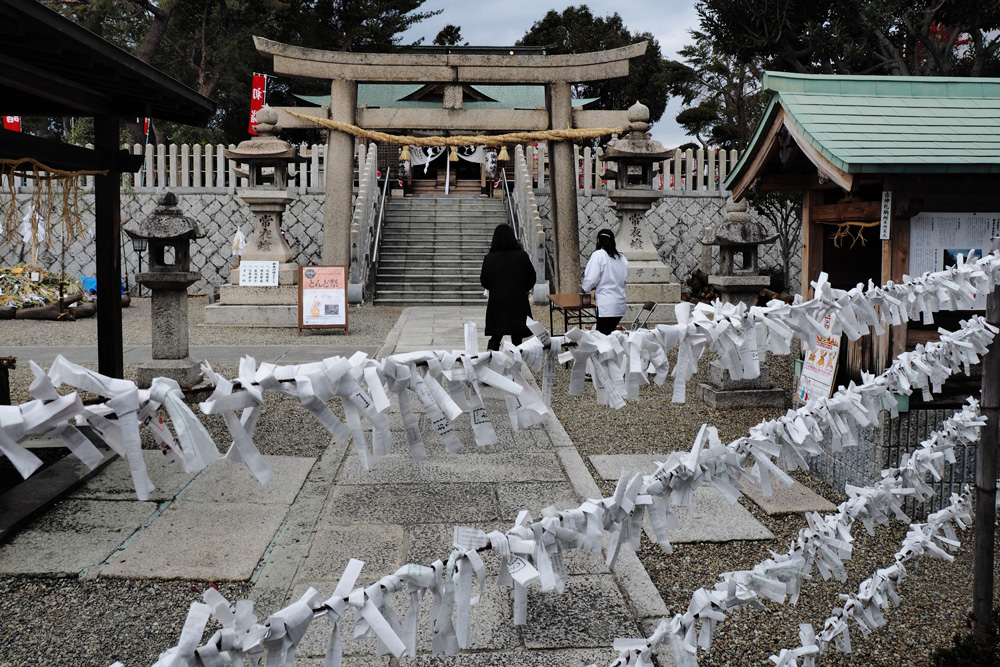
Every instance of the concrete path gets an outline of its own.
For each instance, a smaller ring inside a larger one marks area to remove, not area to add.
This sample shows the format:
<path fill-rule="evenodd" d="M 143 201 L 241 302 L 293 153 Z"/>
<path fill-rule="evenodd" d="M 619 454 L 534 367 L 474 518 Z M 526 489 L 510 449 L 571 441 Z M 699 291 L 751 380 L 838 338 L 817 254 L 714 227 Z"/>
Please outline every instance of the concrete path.
<path fill-rule="evenodd" d="M 125 462 L 118 460 L 31 527 L 0 548 L 0 573 L 252 581 L 258 615 L 266 615 L 297 599 L 310 585 L 328 597 L 351 557 L 367 562 L 359 581 L 369 583 L 410 561 L 426 565 L 449 556 L 455 524 L 506 531 L 522 508 L 537 518 L 547 505 L 564 510 L 601 494 L 587 467 L 557 420 L 514 433 L 500 392 L 488 391 L 484 397 L 500 442 L 488 447 L 476 447 L 467 415 L 454 424 L 466 449 L 447 455 L 425 414 L 417 414 L 430 459 L 418 465 L 410 459 L 398 410 L 390 413 L 396 452 L 376 461 L 372 470 L 364 471 L 353 448 L 332 443 L 319 458 L 268 457 L 277 478 L 264 488 L 256 484 L 243 466 L 218 462 L 193 478 L 163 465 L 158 452 L 146 452 L 156 492 L 148 502 L 136 501 Z M 494 584 L 498 561 L 490 553 L 485 556 L 489 578 L 482 601 L 472 609 L 472 652 L 444 661 L 430 657 L 429 599 L 420 621 L 420 656 L 396 662 L 376 657 L 374 643 L 344 639 L 346 665 L 567 665 L 608 664 L 616 655 L 611 645 L 616 638 L 647 636 L 668 611 L 636 556 L 625 549 L 611 571 L 599 554 L 573 553 L 565 560 L 571 578 L 563 594 L 529 592 L 527 626 L 513 626 L 511 592 Z M 464 348 L 464 321 L 477 321 L 482 348 L 485 307 L 406 308 L 377 354 L 418 350 Z M 284 345 L 245 349 L 259 360 L 286 362 L 305 361 L 338 353 L 330 346 Z M 328 623 L 317 620 L 306 635 L 296 657 L 296 665 L 321 666 L 328 636 Z M 245 351 L 211 346 L 192 349 L 192 356 L 233 362 Z M 732 525 L 729 516 L 715 520 L 716 504 L 708 498 L 699 524 Z M 0 354 L 49 361 L 34 348 L 0 348 Z M 761 539 L 754 526 L 752 535 L 720 532 L 717 539 Z M 301 428 L 319 428 L 304 410 Z M 608 461 L 608 471 L 616 479 L 622 462 Z M 660 665 L 672 665 L 672 658 L 661 650 Z M 77 362 L 82 357 L 63 348 Z"/>

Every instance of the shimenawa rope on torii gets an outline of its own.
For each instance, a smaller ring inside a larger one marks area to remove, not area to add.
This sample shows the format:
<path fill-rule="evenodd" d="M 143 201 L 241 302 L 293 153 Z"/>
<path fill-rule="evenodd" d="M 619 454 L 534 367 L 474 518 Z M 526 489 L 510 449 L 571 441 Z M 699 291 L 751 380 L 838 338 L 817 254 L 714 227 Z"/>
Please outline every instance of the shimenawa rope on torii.
<path fill-rule="evenodd" d="M 330 129 L 350 134 L 358 138 L 379 143 L 402 145 L 404 152 L 400 159 L 408 159 L 408 146 L 428 147 L 433 146 L 449 146 L 455 149 L 460 146 L 477 146 L 481 145 L 505 148 L 505 144 L 511 144 L 541 141 L 569 141 L 591 139 L 611 134 L 624 134 L 629 131 L 628 127 L 548 130 L 528 132 L 516 132 L 493 135 L 421 136 L 395 135 L 373 130 L 367 130 L 348 123 L 304 115 L 285 109 L 288 114 Z"/>

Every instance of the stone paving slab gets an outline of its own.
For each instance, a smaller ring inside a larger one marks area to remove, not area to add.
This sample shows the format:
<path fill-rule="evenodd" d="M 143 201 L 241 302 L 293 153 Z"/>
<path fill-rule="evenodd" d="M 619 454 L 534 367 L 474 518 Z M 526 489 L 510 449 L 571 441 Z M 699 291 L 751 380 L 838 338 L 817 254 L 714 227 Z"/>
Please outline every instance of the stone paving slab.
<path fill-rule="evenodd" d="M 333 582 L 330 593 L 351 559 L 355 558 L 366 562 L 361 577 L 366 581 L 374 581 L 395 571 L 402 565 L 407 535 L 403 526 L 382 524 L 363 524 L 352 526 L 320 526 L 316 531 L 307 557 L 296 575 L 296 581 L 318 582 L 323 581 Z"/>
<path fill-rule="evenodd" d="M 466 651 L 497 650 L 509 650 L 517 648 L 522 644 L 518 628 L 513 625 L 512 596 L 509 589 L 501 589 L 490 581 L 484 590 L 479 603 L 471 608 L 469 630 L 470 641 Z M 312 622 L 297 650 L 296 656 L 313 657 L 323 656 L 326 650 L 331 627 L 324 619 Z M 434 596 L 428 595 L 421 601 L 417 627 L 417 652 L 431 653 L 433 635 L 431 613 Z M 343 655 L 362 656 L 376 656 L 376 639 L 354 640 L 349 621 L 342 629 Z M 294 588 L 286 604 L 297 601 L 311 585 L 325 598 L 334 592 L 335 582 L 321 582 L 318 586 L 314 583 L 304 582 Z M 401 622 L 404 618 L 409 602 L 409 596 L 404 593 L 388 597 Z M 363 582 L 369 581 L 362 572 Z"/>
<path fill-rule="evenodd" d="M 136 493 L 127 461 L 120 457 L 113 461 L 99 474 L 71 494 L 71 498 L 98 500 L 136 500 Z M 173 499 L 194 479 L 194 475 L 183 471 L 180 467 L 169 465 L 159 450 L 143 450 L 143 456 L 150 479 L 156 487 L 150 494 L 149 501 L 162 502 Z"/>
<path fill-rule="evenodd" d="M 521 510 L 528 509 L 533 519 L 541 519 L 541 510 L 549 506 L 555 506 L 557 510 L 572 509 L 579 507 L 580 503 L 575 494 L 571 485 L 565 481 L 538 483 L 533 482 L 523 483 L 505 483 L 497 486 L 497 493 L 500 506 L 500 511 L 502 519 L 513 521 Z"/>
<path fill-rule="evenodd" d="M 673 507 L 680 525 L 679 529 L 667 531 L 671 543 L 709 542 L 722 542 L 732 540 L 748 540 L 773 539 L 773 534 L 739 503 L 731 503 L 712 485 L 702 485 L 695 492 L 690 507 Z M 629 468 L 633 473 L 651 474 L 656 468 L 656 461 L 663 461 L 667 457 L 659 455 L 594 455 L 589 458 L 600 478 L 606 480 L 617 480 L 623 468 Z M 648 517 L 644 520 L 644 529 L 648 537 L 655 542 Z"/>
<path fill-rule="evenodd" d="M 157 506 L 152 502 L 127 501 L 113 502 L 69 499 L 60 503 L 29 527 L 19 533 L 8 543 L 0 547 L 0 574 L 41 574 L 53 576 L 73 576 L 102 563 L 156 512 Z"/>
<path fill-rule="evenodd" d="M 554 591 L 542 592 L 536 587 L 528 588 L 527 623 L 521 628 L 526 648 L 533 649 L 600 647 L 610 647 L 617 637 L 638 637 L 639 630 L 635 620 L 621 596 L 621 592 L 612 575 L 569 576 L 564 592 L 560 593 Z"/>
<path fill-rule="evenodd" d="M 246 465 L 225 460 L 215 462 L 202 472 L 181 497 L 185 501 L 291 505 L 315 462 L 316 458 L 266 455 L 264 459 L 274 476 L 267 484 L 261 485 L 254 477 Z"/>
<path fill-rule="evenodd" d="M 792 486 L 785 486 L 772 480 L 772 496 L 765 497 L 759 484 L 744 484 L 743 493 L 753 501 L 769 515 L 779 515 L 810 512 L 831 513 L 836 511 L 835 505 L 796 480 Z"/>
<path fill-rule="evenodd" d="M 319 521 L 333 524 L 378 523 L 405 524 L 434 523 L 448 523 L 459 524 L 472 521 L 487 521 L 500 519 L 493 489 L 486 485 L 473 483 L 436 483 L 432 484 L 413 484 L 336 486 Z"/>
<path fill-rule="evenodd" d="M 245 581 L 250 579 L 288 511 L 288 507 L 215 502 L 205 503 L 179 501 L 172 504 L 153 522 L 122 550 L 111 558 L 109 563 L 100 573 L 105 576 L 139 577 L 163 579 L 192 579 L 214 581 L 226 580 Z"/>
<path fill-rule="evenodd" d="M 409 453 L 392 454 L 378 458 L 369 470 L 365 470 L 356 454 L 348 457 L 338 476 L 338 484 L 346 485 L 369 484 L 427 483 L 445 480 L 452 482 L 491 482 L 556 481 L 564 479 L 564 473 L 553 453 L 484 453 L 467 448 L 464 452 L 435 456 L 418 463 L 413 461 Z"/>

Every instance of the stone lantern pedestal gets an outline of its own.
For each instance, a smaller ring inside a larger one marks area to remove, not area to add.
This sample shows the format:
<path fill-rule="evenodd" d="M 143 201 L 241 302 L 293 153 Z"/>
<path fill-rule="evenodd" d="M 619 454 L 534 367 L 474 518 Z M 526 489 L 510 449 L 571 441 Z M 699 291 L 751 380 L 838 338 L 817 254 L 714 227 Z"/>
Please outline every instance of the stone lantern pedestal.
<path fill-rule="evenodd" d="M 612 140 L 602 153 L 615 175 L 615 188 L 608 191 L 608 197 L 614 204 L 619 223 L 615 244 L 628 260 L 628 276 L 626 286 L 626 303 L 633 307 L 654 300 L 660 305 L 680 302 L 681 285 L 672 281 L 672 269 L 661 260 L 646 228 L 645 216 L 654 201 L 660 200 L 660 196 L 652 187 L 652 167 L 654 162 L 666 159 L 670 155 L 661 144 L 648 138 L 646 132 L 650 129 L 648 108 L 638 102 L 628 109 L 629 132 L 621 138 Z M 656 310 L 661 319 L 664 315 L 672 316 L 672 309 Z"/>
<path fill-rule="evenodd" d="M 139 387 L 149 387 L 154 377 L 170 377 L 183 387 L 189 388 L 198 384 L 202 377 L 199 364 L 189 357 L 189 338 L 187 288 L 201 278 L 200 273 L 190 270 L 190 240 L 203 236 L 196 221 L 183 215 L 177 205 L 177 197 L 169 191 L 160 197 L 157 207 L 149 218 L 137 223 L 131 222 L 125 225 L 125 231 L 133 238 L 148 239 L 149 263 L 147 271 L 138 274 L 137 280 L 151 291 L 152 359 L 138 367 L 137 380 Z"/>
<path fill-rule="evenodd" d="M 298 323 L 298 265 L 294 261 L 295 256 L 281 233 L 281 220 L 286 208 L 295 198 L 287 189 L 288 164 L 303 161 L 293 146 L 277 137 L 276 112 L 267 106 L 257 112 L 256 137 L 240 143 L 236 150 L 225 150 L 225 156 L 248 164 L 250 187 L 239 190 L 237 194 L 248 206 L 254 217 L 254 229 L 241 256 L 241 263 L 254 261 L 277 262 L 277 285 L 241 285 L 239 268 L 230 270 L 230 283 L 220 286 L 218 303 L 206 306 L 204 324 L 211 326 L 297 327 Z"/>
<path fill-rule="evenodd" d="M 735 203 L 729 199 L 721 226 L 706 229 L 701 240 L 705 247 L 720 245 L 719 271 L 709 276 L 709 283 L 719 291 L 724 303 L 743 303 L 748 307 L 755 305 L 760 291 L 770 285 L 770 277 L 759 275 L 759 245 L 774 242 L 776 236 L 767 237 L 762 226 L 750 218 L 745 201 Z M 748 407 L 780 407 L 786 403 L 785 391 L 770 385 L 769 369 L 762 364 L 758 378 L 733 380 L 727 368 L 716 359 L 709 363 L 709 381 L 698 385 L 697 394 L 708 404 L 718 409 Z"/>

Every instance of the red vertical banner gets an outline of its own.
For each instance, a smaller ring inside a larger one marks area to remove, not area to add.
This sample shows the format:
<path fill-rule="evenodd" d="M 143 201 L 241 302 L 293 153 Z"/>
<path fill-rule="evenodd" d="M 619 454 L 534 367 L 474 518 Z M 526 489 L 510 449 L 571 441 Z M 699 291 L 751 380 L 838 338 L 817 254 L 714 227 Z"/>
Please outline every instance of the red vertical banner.
<path fill-rule="evenodd" d="M 12 131 L 21 132 L 21 116 L 9 116 L 5 115 L 2 117 L 3 123 L 3 128 Z"/>
<path fill-rule="evenodd" d="M 256 114 L 265 105 L 266 91 L 266 75 L 254 73 L 252 83 L 252 89 L 250 110 L 249 133 L 254 135 L 258 134 L 253 127 L 256 123 Z"/>
<path fill-rule="evenodd" d="M 144 121 L 144 136 L 148 137 L 149 135 L 150 123 L 150 118 L 145 116 Z"/>

